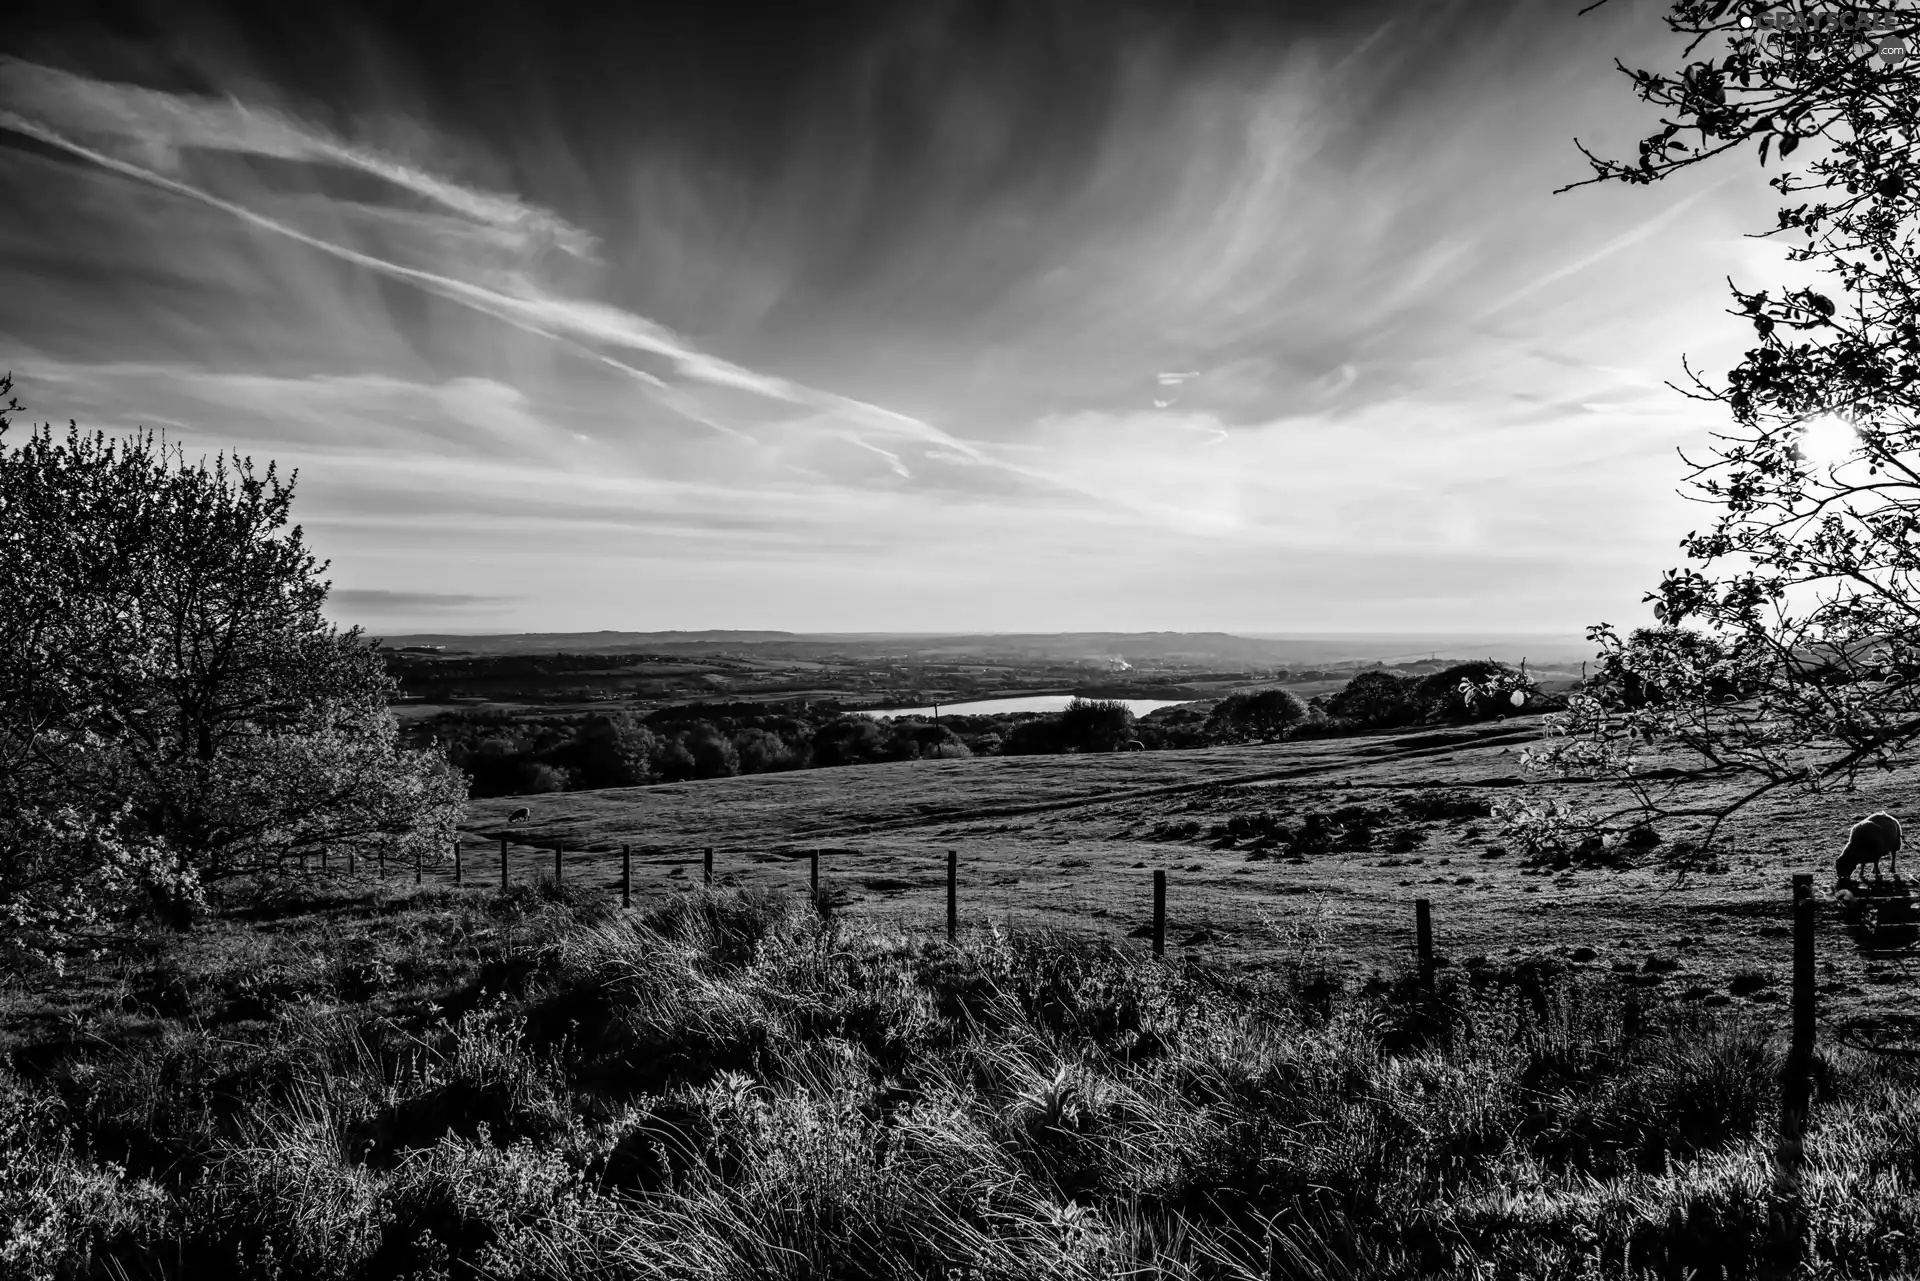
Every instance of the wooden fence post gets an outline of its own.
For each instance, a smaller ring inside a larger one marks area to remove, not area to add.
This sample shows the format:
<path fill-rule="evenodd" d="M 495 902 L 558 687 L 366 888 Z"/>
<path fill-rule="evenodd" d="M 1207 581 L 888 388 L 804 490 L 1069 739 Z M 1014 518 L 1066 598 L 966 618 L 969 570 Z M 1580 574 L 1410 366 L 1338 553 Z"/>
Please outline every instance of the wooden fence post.
<path fill-rule="evenodd" d="M 948 853 L 947 868 L 947 936 L 950 942 L 955 941 L 957 936 L 957 850 L 950 849 Z"/>
<path fill-rule="evenodd" d="M 416 845 L 415 870 L 415 883 L 417 887 L 423 883 L 423 874 L 424 852 L 422 846 Z"/>
<path fill-rule="evenodd" d="M 1781 1110 L 1775 1154 L 1773 1189 L 1775 1206 L 1770 1227 L 1772 1239 L 1770 1252 L 1780 1276 L 1787 1276 L 1802 1255 L 1805 1232 L 1805 1211 L 1802 1188 L 1805 1159 L 1805 1134 L 1810 1110 L 1815 1029 L 1814 903 L 1811 874 L 1793 876 L 1793 908 L 1792 1020 L 1789 1056 L 1781 1078 Z"/>
<path fill-rule="evenodd" d="M 1416 924 L 1416 944 L 1419 967 L 1423 977 L 1430 976 L 1433 966 L 1433 947 L 1430 900 L 1422 897 L 1415 900 Z"/>
<path fill-rule="evenodd" d="M 385 846 L 382 845 L 377 855 L 378 867 L 378 875 L 383 881 L 386 877 L 386 867 Z"/>
<path fill-rule="evenodd" d="M 623 843 L 622 850 L 622 870 L 621 891 L 623 908 L 631 907 L 631 848 L 629 843 Z"/>
<path fill-rule="evenodd" d="M 705 847 L 703 859 L 703 882 L 706 887 L 711 888 L 713 881 L 713 847 Z"/>
<path fill-rule="evenodd" d="M 554 849 L 554 883 L 557 890 L 561 884 L 562 876 L 562 843 L 556 842 Z"/>
<path fill-rule="evenodd" d="M 508 857 L 508 837 L 502 836 L 500 842 L 500 887 L 503 892 L 509 888 Z"/>
<path fill-rule="evenodd" d="M 323 877 L 328 874 L 329 850 L 329 846 L 322 845 L 320 852 L 320 870 Z"/>
<path fill-rule="evenodd" d="M 1796 883 L 1794 910 L 1793 1009 L 1792 1052 L 1799 1073 L 1804 1079 L 1811 1073 L 1815 1044 L 1815 1021 L 1814 904 L 1810 875 L 1804 887 Z"/>
<path fill-rule="evenodd" d="M 1162 957 L 1164 953 L 1165 934 L 1166 874 L 1163 869 L 1155 869 L 1154 876 L 1153 930 L 1152 937 L 1153 953 L 1155 957 Z"/>
<path fill-rule="evenodd" d="M 351 878 L 356 876 L 356 847 L 352 845 L 348 845 L 348 875 Z"/>
<path fill-rule="evenodd" d="M 811 851 L 810 876 L 810 893 L 813 904 L 816 910 L 820 907 L 819 877 L 820 854 L 817 848 Z"/>
<path fill-rule="evenodd" d="M 453 843 L 454 877 L 456 886 L 463 884 L 463 866 L 461 842 L 456 838 Z"/>

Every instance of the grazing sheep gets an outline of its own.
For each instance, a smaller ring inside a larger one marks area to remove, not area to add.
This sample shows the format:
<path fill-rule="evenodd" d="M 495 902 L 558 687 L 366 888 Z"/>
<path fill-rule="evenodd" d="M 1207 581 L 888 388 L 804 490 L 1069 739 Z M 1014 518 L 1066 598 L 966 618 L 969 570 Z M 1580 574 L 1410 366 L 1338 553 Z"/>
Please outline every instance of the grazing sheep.
<path fill-rule="evenodd" d="M 512 811 L 508 817 L 508 822 L 512 823 L 517 821 L 530 820 L 530 809 L 527 807 L 521 807 Z"/>
<path fill-rule="evenodd" d="M 1898 820 L 1885 812 L 1878 812 L 1857 823 L 1851 829 L 1846 847 L 1836 863 L 1837 883 L 1845 883 L 1851 880 L 1856 869 L 1868 863 L 1873 865 L 1876 879 L 1880 879 L 1880 859 L 1896 853 L 1902 845 L 1902 831 Z"/>

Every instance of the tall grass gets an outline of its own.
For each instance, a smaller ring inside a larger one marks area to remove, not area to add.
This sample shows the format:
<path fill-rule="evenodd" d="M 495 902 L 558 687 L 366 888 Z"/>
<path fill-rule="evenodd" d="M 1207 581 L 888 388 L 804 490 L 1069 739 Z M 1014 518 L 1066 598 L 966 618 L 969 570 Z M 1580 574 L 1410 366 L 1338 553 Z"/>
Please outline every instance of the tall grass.
<path fill-rule="evenodd" d="M 1425 987 L 1410 977 L 1367 992 L 1339 992 L 1322 936 L 1303 932 L 1296 964 L 1238 978 L 1069 937 L 977 930 L 954 945 L 821 918 L 798 896 L 695 890 L 650 913 L 621 916 L 552 890 L 501 897 L 427 893 L 402 910 L 242 935 L 188 972 L 129 981 L 90 1032 L 0 1069 L 0 1275 L 15 1277 L 1090 1278 L 1747 1277 L 1768 1265 L 1777 1047 L 1761 1025 L 1674 1008 L 1648 1014 L 1631 1037 L 1619 992 L 1598 985 L 1483 968 Z M 1900 1065 L 1837 1057 L 1809 1142 L 1800 1251 L 1814 1275 L 1880 1277 L 1920 1263 L 1920 1090 Z M 166 1015 L 137 994 L 187 990 Z"/>

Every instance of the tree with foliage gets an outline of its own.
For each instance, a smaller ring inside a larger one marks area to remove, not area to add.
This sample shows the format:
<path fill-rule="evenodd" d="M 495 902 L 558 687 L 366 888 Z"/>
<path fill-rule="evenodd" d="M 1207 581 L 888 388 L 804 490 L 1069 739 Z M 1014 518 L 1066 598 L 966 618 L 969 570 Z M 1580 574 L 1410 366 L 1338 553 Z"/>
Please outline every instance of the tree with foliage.
<path fill-rule="evenodd" d="M 733 738 L 741 772 L 747 774 L 771 772 L 802 768 L 808 762 L 808 753 L 798 750 L 784 738 L 772 730 L 760 727 L 748 727 L 735 731 Z"/>
<path fill-rule="evenodd" d="M 914 717 L 900 717 L 889 721 L 891 735 L 886 752 L 888 759 L 901 760 L 966 758 L 972 753 L 953 728 Z"/>
<path fill-rule="evenodd" d="M 1031 718 L 1014 722 L 1003 738 L 1000 748 L 1000 755 L 1015 756 L 1064 753 L 1070 746 L 1063 733 L 1060 716 L 1035 716 Z"/>
<path fill-rule="evenodd" d="M 575 734 L 573 749 L 581 785 L 588 788 L 628 787 L 647 783 L 653 780 L 655 759 L 660 751 L 660 743 L 652 731 L 627 712 L 610 715 L 597 713 L 587 717 Z"/>
<path fill-rule="evenodd" d="M 1214 706 L 1207 727 L 1208 734 L 1219 741 L 1236 742 L 1254 741 L 1271 742 L 1285 737 L 1289 731 L 1308 718 L 1308 707 L 1298 696 L 1285 689 L 1269 689 L 1229 695 Z"/>
<path fill-rule="evenodd" d="M 883 758 L 888 738 L 887 732 L 872 716 L 850 715 L 830 722 L 816 731 L 813 742 L 813 759 L 816 764 L 828 766 L 858 764 Z"/>
<path fill-rule="evenodd" d="M 1709 841 L 1727 815 L 1769 793 L 1851 788 L 1862 769 L 1889 768 L 1920 736 L 1920 237 L 1920 163 L 1913 152 L 1920 87 L 1911 55 L 1920 41 L 1920 14 L 1817 0 L 1786 6 L 1724 0 L 1675 0 L 1666 22 L 1687 41 L 1678 72 L 1627 70 L 1637 95 L 1663 115 L 1631 161 L 1588 154 L 1595 182 L 1655 183 L 1683 170 L 1748 151 L 1773 172 L 1778 224 L 1757 234 L 1781 240 L 1818 285 L 1732 285 L 1733 313 L 1752 326 L 1755 344 L 1719 383 L 1687 369 L 1689 396 L 1724 406 L 1730 421 L 1688 465 L 1692 495 L 1710 509 L 1711 522 L 1681 542 L 1689 564 L 1669 571 L 1647 597 L 1659 626 L 1622 636 L 1605 624 L 1589 633 L 1602 648 L 1596 674 L 1549 726 L 1553 739 L 1531 759 L 1551 771 L 1596 774 L 1626 781 L 1638 812 L 1710 815 Z M 1723 800 L 1699 801 L 1687 784 L 1705 777 L 1734 782 Z"/>
<path fill-rule="evenodd" d="M 1113 751 L 1132 737 L 1135 720 L 1133 713 L 1124 702 L 1116 700 L 1092 700 L 1074 697 L 1059 716 L 1059 734 L 1064 745 L 1085 752 L 1104 752 Z"/>
<path fill-rule="evenodd" d="M 1525 703 L 1528 694 L 1517 686 L 1518 673 L 1507 665 L 1490 659 L 1455 664 L 1421 679 L 1414 688 L 1414 696 L 1428 719 L 1453 721 L 1486 719 L 1510 713 Z M 1511 697 L 1515 693 L 1522 694 L 1518 702 Z"/>
<path fill-rule="evenodd" d="M 45 901 L 48 859 L 78 859 L 53 878 L 84 895 L 89 863 L 119 868 L 117 888 L 135 888 L 173 925 L 188 923 L 205 885 L 272 870 L 309 851 L 386 845 L 405 857 L 417 843 L 437 852 L 450 839 L 465 785 L 439 756 L 403 749 L 387 699 L 395 689 L 381 658 L 356 630 L 341 633 L 320 615 L 329 586 L 289 517 L 294 483 L 238 457 L 191 465 L 148 433 L 121 440 L 42 427 L 8 449 L 0 416 L 0 753 L 0 807 L 15 818 L 0 835 L 0 911 L 32 917 Z"/>
<path fill-rule="evenodd" d="M 1377 669 L 1359 672 L 1345 686 L 1325 702 L 1327 716 L 1357 725 L 1372 727 L 1389 727 L 1410 724 L 1420 719 L 1423 708 L 1417 696 L 1415 682 L 1394 672 Z"/>

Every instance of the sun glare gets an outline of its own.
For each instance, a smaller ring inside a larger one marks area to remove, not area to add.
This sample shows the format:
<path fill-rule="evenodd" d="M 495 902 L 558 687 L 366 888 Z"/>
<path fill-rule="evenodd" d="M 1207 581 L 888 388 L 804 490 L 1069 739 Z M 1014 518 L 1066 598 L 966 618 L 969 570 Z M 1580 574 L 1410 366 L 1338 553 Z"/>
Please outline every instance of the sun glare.
<path fill-rule="evenodd" d="M 1849 422 L 1837 415 L 1826 415 L 1809 421 L 1803 428 L 1798 445 L 1802 457 L 1813 467 L 1823 470 L 1841 465 L 1855 453 L 1860 443 L 1858 433 Z"/>

